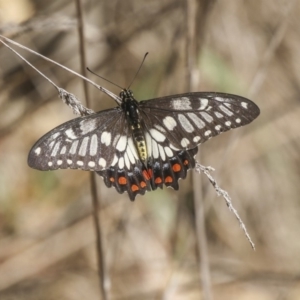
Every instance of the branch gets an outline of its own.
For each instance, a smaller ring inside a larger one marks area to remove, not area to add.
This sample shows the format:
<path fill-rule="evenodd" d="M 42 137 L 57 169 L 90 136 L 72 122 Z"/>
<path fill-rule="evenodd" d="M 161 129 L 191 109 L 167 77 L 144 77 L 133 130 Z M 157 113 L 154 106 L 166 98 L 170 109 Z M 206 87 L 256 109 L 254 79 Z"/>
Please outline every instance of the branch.
<path fill-rule="evenodd" d="M 215 189 L 218 196 L 222 196 L 224 199 L 229 210 L 234 214 L 238 221 L 246 237 L 250 243 L 254 251 L 255 249 L 255 245 L 251 239 L 251 238 L 244 224 L 237 211 L 233 206 L 229 194 L 224 190 L 219 187 L 216 181 L 209 172 L 215 170 L 212 167 L 208 166 L 209 167 L 204 166 L 197 162 L 196 163 L 195 169 L 198 173 L 202 172 L 207 176 L 210 182 L 213 186 Z"/>
<path fill-rule="evenodd" d="M 66 104 L 71 108 L 74 114 L 82 116 L 88 115 L 94 113 L 94 111 L 85 107 L 85 106 L 81 104 L 80 100 L 73 94 L 68 92 L 62 88 L 61 88 L 57 85 L 43 73 L 39 70 L 27 60 L 20 54 L 1 39 L 0 38 L 0 42 L 6 46 L 8 48 L 20 58 L 27 64 L 40 74 L 43 77 L 57 89 L 59 96 L 63 101 Z"/>

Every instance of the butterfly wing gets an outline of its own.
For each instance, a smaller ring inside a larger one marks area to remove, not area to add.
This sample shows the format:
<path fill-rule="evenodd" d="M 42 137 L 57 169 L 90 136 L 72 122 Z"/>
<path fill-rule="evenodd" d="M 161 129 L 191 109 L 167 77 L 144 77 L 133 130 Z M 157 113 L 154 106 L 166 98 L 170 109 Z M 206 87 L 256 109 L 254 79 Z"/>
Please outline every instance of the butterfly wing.
<path fill-rule="evenodd" d="M 196 93 L 189 93 L 153 99 L 140 102 L 139 106 L 146 129 L 151 137 L 165 147 L 172 147 L 179 150 L 188 149 L 192 149 L 212 137 L 231 129 L 246 125 L 252 121 L 259 115 L 260 111 L 256 104 L 248 99 L 238 96 L 224 93 L 202 92 Z M 148 147 L 153 149 L 153 146 Z"/>
<path fill-rule="evenodd" d="M 248 124 L 259 115 L 259 108 L 251 101 L 243 97 L 221 93 L 189 93 L 164 97 L 139 102 L 139 109 L 144 129 L 148 154 L 148 163 L 147 167 L 151 175 L 151 188 L 155 189 L 164 185 L 169 186 L 177 190 L 178 188 L 178 179 L 186 177 L 187 171 L 195 166 L 195 161 L 194 157 L 197 152 L 197 146 L 210 138 L 228 130 Z"/>
<path fill-rule="evenodd" d="M 126 150 L 128 145 L 128 126 L 123 111 L 119 108 L 114 108 L 83 117 L 74 119 L 59 126 L 49 132 L 37 141 L 30 151 L 28 158 L 28 163 L 30 167 L 40 170 L 45 170 L 68 169 L 66 168 L 98 171 L 102 170 L 116 163 Z M 131 162 L 135 162 L 137 155 L 131 155 Z"/>
<path fill-rule="evenodd" d="M 174 152 L 172 156 L 165 159 L 149 157 L 148 162 L 146 166 L 139 160 L 129 168 L 120 168 L 117 163 L 115 166 L 111 166 L 107 169 L 96 173 L 102 177 L 107 187 L 115 187 L 117 191 L 122 194 L 125 190 L 128 194 L 130 199 L 133 201 L 138 194 L 144 195 L 147 190 L 149 191 L 157 189 L 158 187 L 163 188 L 163 185 L 174 188 L 175 190 L 179 190 L 178 180 L 186 178 L 187 171 L 195 166 L 195 161 L 194 157 L 198 149 L 197 147 L 193 149 Z"/>
<path fill-rule="evenodd" d="M 98 175 L 102 176 L 106 185 L 109 187 L 114 186 L 119 193 L 128 192 L 130 199 L 134 200 L 137 194 L 144 194 L 147 190 L 151 190 L 150 183 L 145 167 L 141 162 L 138 156 L 133 139 L 130 133 L 124 111 L 120 108 L 115 108 L 84 117 L 77 118 L 65 123 L 50 131 L 37 141 L 30 151 L 28 158 L 28 165 L 33 168 L 44 171 L 48 170 L 65 169 L 70 168 L 91 171 L 96 171 Z"/>

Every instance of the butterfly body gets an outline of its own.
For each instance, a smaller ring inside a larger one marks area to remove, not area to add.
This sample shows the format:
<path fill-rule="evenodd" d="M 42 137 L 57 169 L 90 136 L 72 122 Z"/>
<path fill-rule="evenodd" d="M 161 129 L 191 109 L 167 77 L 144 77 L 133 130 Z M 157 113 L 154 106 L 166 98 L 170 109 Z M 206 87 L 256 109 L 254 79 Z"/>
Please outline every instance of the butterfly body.
<path fill-rule="evenodd" d="M 75 119 L 65 123 L 52 130 L 42 137 L 32 148 L 29 154 L 28 161 L 29 166 L 43 171 L 69 168 L 93 171 L 102 176 L 107 187 L 115 187 L 119 193 L 127 192 L 132 201 L 137 195 L 165 186 L 179 189 L 178 180 L 185 178 L 188 170 L 194 168 L 195 164 L 194 157 L 198 150 L 197 146 L 212 137 L 225 131 L 248 124 L 259 115 L 259 109 L 252 101 L 239 96 L 221 93 L 206 92 L 190 93 L 175 95 L 138 102 L 134 98 L 130 90 L 125 89 L 120 93 L 120 97 L 112 94 L 117 103 L 118 107 Z"/>
<path fill-rule="evenodd" d="M 133 94 L 131 90 L 126 90 L 121 92 L 120 97 L 123 101 L 121 106 L 126 116 L 131 132 L 140 160 L 145 164 L 147 160 L 147 150 L 144 132 L 142 128 L 141 123 L 140 114 L 138 108 L 138 102 L 134 99 Z"/>

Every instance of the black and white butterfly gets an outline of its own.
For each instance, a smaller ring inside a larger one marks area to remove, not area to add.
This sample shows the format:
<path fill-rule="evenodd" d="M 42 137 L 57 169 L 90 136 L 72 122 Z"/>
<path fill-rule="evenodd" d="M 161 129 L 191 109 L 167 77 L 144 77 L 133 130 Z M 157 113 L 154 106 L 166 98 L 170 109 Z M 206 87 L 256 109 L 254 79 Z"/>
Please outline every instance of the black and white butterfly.
<path fill-rule="evenodd" d="M 107 187 L 115 187 L 119 193 L 127 192 L 130 199 L 134 200 L 137 194 L 143 194 L 147 191 L 154 190 L 164 185 L 179 189 L 178 180 L 186 177 L 187 171 L 195 166 L 195 161 L 194 157 L 198 149 L 198 145 L 213 137 L 231 129 L 245 125 L 252 121 L 259 115 L 260 111 L 256 104 L 245 98 L 230 94 L 210 92 L 200 92 L 175 95 L 136 102 L 130 89 L 124 89 L 119 97 L 109 92 L 110 96 L 117 102 L 118 107 L 102 111 L 83 117 L 76 118 L 57 127 L 46 134 L 34 145 L 29 154 L 28 163 L 30 167 L 43 171 L 69 168 L 93 171 L 102 176 Z"/>

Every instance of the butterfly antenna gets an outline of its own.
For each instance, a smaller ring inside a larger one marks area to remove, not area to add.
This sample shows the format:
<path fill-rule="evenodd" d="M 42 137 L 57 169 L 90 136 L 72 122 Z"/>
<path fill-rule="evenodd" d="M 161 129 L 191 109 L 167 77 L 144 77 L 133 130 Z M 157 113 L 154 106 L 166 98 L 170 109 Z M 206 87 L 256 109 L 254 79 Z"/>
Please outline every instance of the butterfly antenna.
<path fill-rule="evenodd" d="M 133 79 L 128 87 L 129 90 L 131 86 L 134 81 L 139 73 L 142 66 L 146 58 L 149 53 L 150 52 L 146 52 L 142 61 L 137 72 L 136 73 Z"/>
<path fill-rule="evenodd" d="M 124 88 L 123 88 L 117 84 L 101 76 L 97 74 L 87 67 L 87 70 L 96 76 L 114 85 L 117 87 L 118 87 L 122 90 L 124 90 Z"/>

